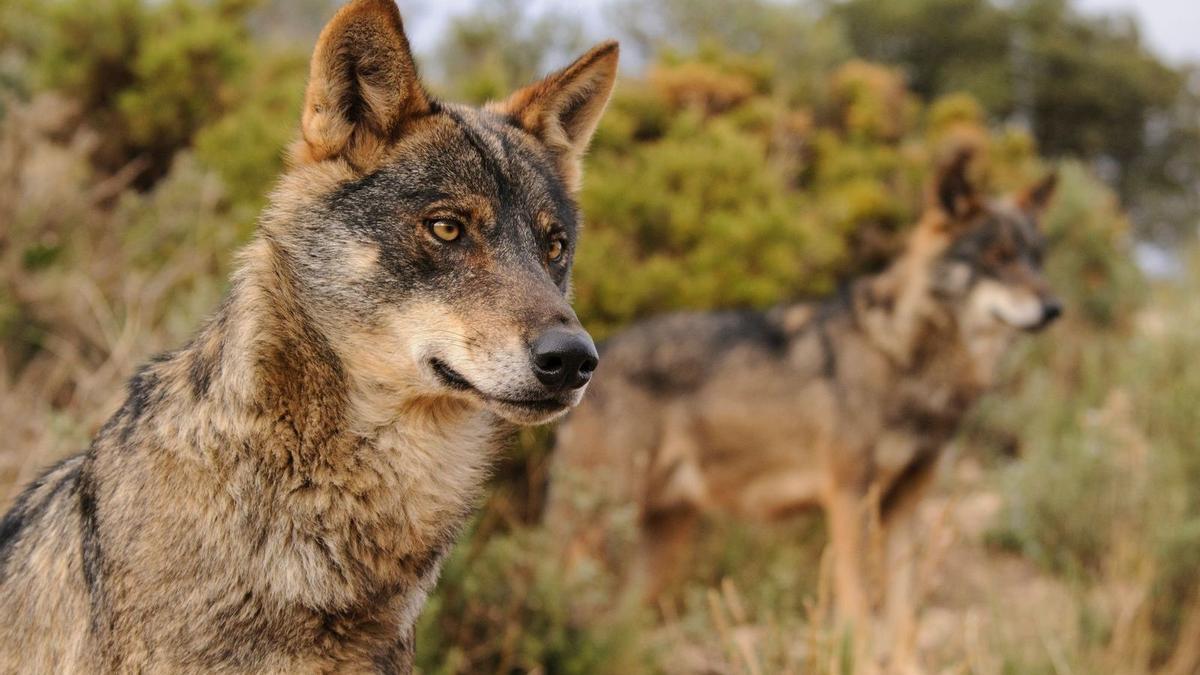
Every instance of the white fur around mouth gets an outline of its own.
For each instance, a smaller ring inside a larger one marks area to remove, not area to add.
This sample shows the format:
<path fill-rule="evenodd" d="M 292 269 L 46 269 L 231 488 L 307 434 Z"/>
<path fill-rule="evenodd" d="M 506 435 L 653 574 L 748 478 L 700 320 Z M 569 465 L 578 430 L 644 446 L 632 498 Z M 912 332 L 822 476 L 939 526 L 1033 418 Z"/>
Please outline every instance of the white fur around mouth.
<path fill-rule="evenodd" d="M 487 401 L 529 411 L 549 413 L 565 410 L 569 404 L 556 398 L 549 397 L 542 399 L 512 399 L 493 396 L 480 390 L 442 360 L 433 357 L 429 362 L 431 368 L 440 381 L 449 388 L 459 391 L 468 391 Z"/>
<path fill-rule="evenodd" d="M 973 301 L 979 309 L 987 313 L 994 319 L 1013 328 L 1026 331 L 1035 330 L 1044 324 L 1044 313 L 1041 301 L 1030 296 L 1019 295 L 997 282 L 984 280 L 974 292 Z"/>

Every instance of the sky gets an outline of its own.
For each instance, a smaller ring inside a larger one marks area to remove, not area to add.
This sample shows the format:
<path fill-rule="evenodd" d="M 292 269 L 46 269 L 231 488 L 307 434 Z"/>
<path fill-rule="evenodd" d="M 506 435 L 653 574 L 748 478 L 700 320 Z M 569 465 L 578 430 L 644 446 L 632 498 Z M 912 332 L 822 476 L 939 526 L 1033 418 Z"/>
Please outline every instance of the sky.
<path fill-rule="evenodd" d="M 1085 13 L 1118 11 L 1131 12 L 1139 18 L 1144 36 L 1155 51 L 1173 63 L 1188 61 L 1200 61 L 1200 0 L 1075 0 L 1075 6 Z"/>
<path fill-rule="evenodd" d="M 1200 0 L 1073 0 L 1075 6 L 1085 13 L 1108 13 L 1113 12 L 1132 13 L 1139 19 L 1145 38 L 1153 50 L 1174 64 L 1190 61 L 1200 62 Z M 400 0 L 402 9 L 410 4 L 418 6 L 420 26 L 414 26 L 410 33 L 415 48 L 420 52 L 432 47 L 424 37 L 441 35 L 448 18 L 464 11 L 473 5 L 473 0 Z M 531 5 L 543 7 L 570 7 L 585 12 L 594 12 L 603 0 L 530 0 Z"/>

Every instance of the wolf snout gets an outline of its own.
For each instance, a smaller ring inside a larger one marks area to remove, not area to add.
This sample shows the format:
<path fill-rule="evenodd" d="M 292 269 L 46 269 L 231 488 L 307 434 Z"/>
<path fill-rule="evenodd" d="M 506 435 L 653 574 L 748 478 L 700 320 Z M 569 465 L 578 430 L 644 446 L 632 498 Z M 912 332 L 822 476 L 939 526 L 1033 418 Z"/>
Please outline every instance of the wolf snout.
<path fill-rule="evenodd" d="M 593 341 L 586 332 L 554 327 L 540 335 L 531 345 L 533 370 L 538 380 L 549 389 L 556 392 L 578 389 L 587 384 L 598 363 L 598 354 Z"/>
<path fill-rule="evenodd" d="M 1043 299 L 1042 306 L 1042 313 L 1039 321 L 1034 327 L 1035 330 L 1040 330 L 1050 325 L 1062 315 L 1063 311 L 1063 306 L 1060 300 L 1056 298 Z"/>
<path fill-rule="evenodd" d="M 1061 316 L 1063 312 L 1062 302 L 1056 299 L 1051 299 L 1044 302 L 1043 307 L 1043 315 L 1042 320 L 1044 324 L 1049 324 Z"/>

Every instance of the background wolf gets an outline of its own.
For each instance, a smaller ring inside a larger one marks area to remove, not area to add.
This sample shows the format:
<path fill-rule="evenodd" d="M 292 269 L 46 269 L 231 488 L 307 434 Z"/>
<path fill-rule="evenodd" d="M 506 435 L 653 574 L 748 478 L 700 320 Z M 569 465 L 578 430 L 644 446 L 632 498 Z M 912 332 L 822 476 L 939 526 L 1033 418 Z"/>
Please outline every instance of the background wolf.
<path fill-rule="evenodd" d="M 439 103 L 419 83 L 397 9 L 391 0 L 357 0 L 340 11 L 323 32 L 313 56 L 299 141 L 220 309 L 186 347 L 154 359 L 130 381 L 128 398 L 83 454 L 60 463 L 27 488 L 0 525 L 0 672 L 405 672 L 411 668 L 412 627 L 447 550 L 474 502 L 499 439 L 512 423 L 545 422 L 577 403 L 596 363 L 594 347 L 565 300 L 577 229 L 578 162 L 613 87 L 617 58 L 616 43 L 602 44 L 560 72 L 483 111 Z"/>
<path fill-rule="evenodd" d="M 932 185 L 925 214 L 912 233 L 905 252 L 881 274 L 856 280 L 835 298 L 783 306 L 766 313 L 750 311 L 673 315 L 639 324 L 615 336 L 605 348 L 602 373 L 587 400 L 559 431 L 547 521 L 581 552 L 601 556 L 612 543 L 595 526 L 606 508 L 635 503 L 641 532 L 640 581 L 651 598 L 661 591 L 683 559 L 700 514 L 719 509 L 750 518 L 774 518 L 817 504 L 826 510 L 834 555 L 836 600 L 842 617 L 865 627 L 886 594 L 888 629 L 900 633 L 910 630 L 907 521 L 943 446 L 955 432 L 965 412 L 991 382 L 999 358 L 1017 332 L 1041 329 L 1062 311 L 1041 274 L 1043 240 L 1035 221 L 1053 192 L 1053 176 L 1010 199 L 985 200 L 969 178 L 970 152 L 963 151 L 947 164 Z M 889 593 L 875 592 L 886 582 Z"/>

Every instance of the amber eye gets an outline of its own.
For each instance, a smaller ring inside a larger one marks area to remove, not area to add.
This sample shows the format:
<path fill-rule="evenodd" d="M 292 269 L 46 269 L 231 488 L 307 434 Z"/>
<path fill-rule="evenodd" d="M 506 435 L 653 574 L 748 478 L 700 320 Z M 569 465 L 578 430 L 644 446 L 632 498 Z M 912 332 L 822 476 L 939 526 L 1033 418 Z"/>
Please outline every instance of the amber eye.
<path fill-rule="evenodd" d="M 446 242 L 453 242 L 461 237 L 463 228 L 462 224 L 452 220 L 441 219 L 428 222 L 428 226 L 433 235 L 439 239 Z"/>
<path fill-rule="evenodd" d="M 565 248 L 564 241 L 561 239 L 553 239 L 550 243 L 547 252 L 547 258 L 552 262 L 557 262 L 562 258 Z"/>

